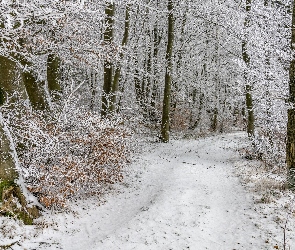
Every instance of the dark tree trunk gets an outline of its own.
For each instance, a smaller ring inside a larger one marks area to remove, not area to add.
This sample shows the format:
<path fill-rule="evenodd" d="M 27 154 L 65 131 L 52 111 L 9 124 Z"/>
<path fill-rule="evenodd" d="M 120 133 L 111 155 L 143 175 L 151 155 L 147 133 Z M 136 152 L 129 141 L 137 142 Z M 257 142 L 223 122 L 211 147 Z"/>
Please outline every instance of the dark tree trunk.
<path fill-rule="evenodd" d="M 289 187 L 293 189 L 294 189 L 295 185 L 295 107 L 294 109 L 295 103 L 295 5 L 293 5 L 292 20 L 292 29 L 291 43 L 292 59 L 290 64 L 289 75 L 289 102 L 291 107 L 288 111 L 287 137 L 286 152 L 286 162 L 288 170 L 288 179 Z"/>
<path fill-rule="evenodd" d="M 159 48 L 158 48 L 160 41 L 158 33 L 158 29 L 157 24 L 156 24 L 153 31 L 153 44 L 154 48 L 153 52 L 154 70 L 153 82 L 151 98 L 150 105 L 151 106 L 150 119 L 152 121 L 157 122 L 158 119 L 156 113 L 156 100 L 158 89 L 158 82 L 157 78 L 158 76 L 157 72 L 158 72 L 157 66 L 158 58 L 157 59 L 158 55 Z"/>
<path fill-rule="evenodd" d="M 44 82 L 37 81 L 37 77 L 33 71 L 24 71 L 22 74 L 22 79 L 26 88 L 32 107 L 37 110 L 49 110 L 49 106 L 47 101 L 46 98 L 44 86 Z"/>
<path fill-rule="evenodd" d="M 171 86 L 172 78 L 171 80 L 172 70 L 172 61 L 173 51 L 174 31 L 174 27 L 173 6 L 173 0 L 168 0 L 168 38 L 166 54 L 166 60 L 167 66 L 166 64 L 165 85 L 164 91 L 163 106 L 162 120 L 161 127 L 161 138 L 162 142 L 168 142 L 169 140 L 170 118 L 170 114 L 171 92 Z"/>
<path fill-rule="evenodd" d="M 104 82 L 103 86 L 102 103 L 101 116 L 104 117 L 110 114 L 111 108 L 111 99 L 110 101 L 111 96 L 113 76 L 113 64 L 108 60 L 110 59 L 105 59 L 104 64 Z M 111 46 L 113 41 L 113 36 L 114 14 L 114 3 L 110 2 L 106 4 L 105 10 L 105 14 L 106 16 L 105 21 L 105 25 L 104 40 L 105 46 Z"/>
<path fill-rule="evenodd" d="M 48 89 L 50 93 L 51 97 L 53 101 L 58 101 L 62 92 L 62 89 L 60 83 L 61 74 L 60 69 L 60 61 L 59 57 L 53 54 L 49 54 L 47 60 L 47 75 Z"/>
<path fill-rule="evenodd" d="M 22 192 L 22 190 L 16 182 L 19 178 L 17 166 L 17 157 L 14 144 L 10 135 L 8 128 L 5 124 L 1 112 L 0 114 L 0 141 L 1 139 L 0 148 L 0 214 L 8 214 L 14 216 L 22 221 L 26 224 L 30 225 L 33 223 L 33 219 L 39 217 L 40 215 L 39 211 L 36 206 L 27 206 L 27 202 L 25 197 Z"/>
<path fill-rule="evenodd" d="M 7 102 L 7 98 L 11 99 L 12 98 L 11 102 L 15 102 L 18 100 L 24 100 L 28 99 L 28 95 L 25 87 L 22 81 L 21 80 L 21 73 L 20 69 L 15 61 L 13 61 L 6 57 L 0 55 L 0 98 L 1 102 L 0 105 L 3 105 L 6 100 Z"/>
<path fill-rule="evenodd" d="M 121 75 L 121 67 L 119 64 L 116 68 L 114 77 L 113 82 L 112 89 L 111 106 L 110 111 L 113 112 L 118 110 L 117 105 L 117 96 L 119 88 L 119 82 Z M 130 25 L 129 22 L 130 20 L 129 5 L 126 6 L 125 17 L 125 26 L 124 33 L 122 41 L 122 47 L 124 48 L 127 44 L 127 42 L 129 34 L 129 29 Z M 120 54 L 120 58 L 122 61 L 123 57 L 123 53 Z"/>
<path fill-rule="evenodd" d="M 90 102 L 90 107 L 89 107 L 91 111 L 95 111 L 94 110 L 96 95 L 96 76 L 95 72 L 91 72 L 90 75 L 90 80 L 89 78 L 90 84 L 91 97 Z"/>
<path fill-rule="evenodd" d="M 249 74 L 250 60 L 250 56 L 249 56 L 247 48 L 248 44 L 247 39 L 247 35 L 242 42 L 242 55 L 246 68 L 244 74 L 245 81 L 246 97 L 246 107 L 248 112 L 247 127 L 247 132 L 249 137 L 252 138 L 254 137 L 254 128 L 255 130 L 254 123 L 255 122 L 254 115 L 253 105 L 252 94 L 252 85 L 250 82 Z M 245 30 L 249 27 L 250 23 L 250 17 L 249 13 L 251 10 L 251 0 L 246 0 L 246 13 L 247 15 L 244 22 L 244 26 Z"/>

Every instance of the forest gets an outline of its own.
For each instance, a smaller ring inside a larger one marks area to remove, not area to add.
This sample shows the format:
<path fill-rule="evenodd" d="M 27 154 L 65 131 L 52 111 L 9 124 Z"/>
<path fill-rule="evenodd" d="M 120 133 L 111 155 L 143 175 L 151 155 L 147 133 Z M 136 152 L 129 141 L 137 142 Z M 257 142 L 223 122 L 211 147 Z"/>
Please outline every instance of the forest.
<path fill-rule="evenodd" d="M 280 174 L 284 178 L 282 188 L 293 193 L 295 185 L 295 6 L 293 1 L 285 0 L 73 0 L 2 0 L 0 7 L 0 181 L 0 216 L 16 218 L 26 225 L 31 225 L 46 211 L 66 211 L 69 203 L 75 200 L 85 200 L 101 196 L 113 185 L 124 182 L 128 168 L 147 141 L 158 145 L 160 150 L 169 147 L 180 140 L 192 140 L 241 132 L 245 135 L 241 140 L 249 145 L 243 151 L 243 158 L 262 164 L 267 175 Z M 215 155 L 214 148 L 208 154 Z"/>

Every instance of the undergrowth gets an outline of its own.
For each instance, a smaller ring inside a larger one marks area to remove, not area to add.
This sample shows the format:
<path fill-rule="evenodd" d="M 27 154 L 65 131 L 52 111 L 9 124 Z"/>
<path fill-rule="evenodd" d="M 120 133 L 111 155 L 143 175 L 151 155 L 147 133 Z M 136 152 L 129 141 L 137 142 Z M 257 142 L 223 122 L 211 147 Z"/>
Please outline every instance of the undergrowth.
<path fill-rule="evenodd" d="M 22 174 L 24 177 L 28 190 L 36 196 L 41 204 L 48 208 L 63 208 L 67 205 L 67 201 L 73 198 L 82 198 L 101 194 L 105 186 L 123 180 L 122 170 L 129 160 L 130 131 L 122 125 L 121 119 L 102 119 L 98 114 L 87 112 L 77 109 L 73 110 L 68 114 L 60 119 L 53 117 L 44 116 L 44 114 L 26 109 L 16 116 L 12 116 L 10 110 L 9 116 L 6 116 L 6 121 L 10 126 L 13 137 L 16 143 Z"/>
<path fill-rule="evenodd" d="M 265 242 L 267 243 L 269 247 L 273 244 L 273 248 L 278 249 L 289 249 L 294 241 L 295 235 L 294 231 L 295 221 L 295 201 L 294 193 L 290 190 L 287 189 L 287 173 L 286 168 L 281 165 L 276 165 L 283 161 L 282 157 L 274 162 L 269 161 L 272 156 L 266 157 L 259 155 L 250 145 L 242 147 L 238 149 L 243 159 L 235 161 L 236 173 L 247 190 L 249 190 L 253 198 L 253 210 L 261 216 L 261 221 L 257 222 L 265 232 L 264 235 L 269 235 Z M 269 224 L 272 224 L 272 231 L 269 231 Z"/>

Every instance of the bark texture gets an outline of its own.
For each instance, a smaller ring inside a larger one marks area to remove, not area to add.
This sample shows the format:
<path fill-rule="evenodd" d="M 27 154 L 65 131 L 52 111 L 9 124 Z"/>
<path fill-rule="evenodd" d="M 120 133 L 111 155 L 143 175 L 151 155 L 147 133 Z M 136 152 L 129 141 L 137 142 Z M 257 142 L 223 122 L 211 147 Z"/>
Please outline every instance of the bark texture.
<path fill-rule="evenodd" d="M 57 101 L 61 98 L 60 97 L 62 90 L 60 83 L 60 61 L 59 57 L 53 54 L 49 54 L 47 60 L 47 75 L 48 89 L 50 93 L 51 97 L 53 101 Z"/>
<path fill-rule="evenodd" d="M 1 101 L 0 105 L 4 104 L 5 101 L 7 101 L 7 98 L 12 98 L 11 102 L 15 102 L 18 100 L 23 100 L 21 101 L 28 99 L 28 95 L 25 87 L 21 80 L 21 72 L 16 62 L 6 57 L 0 55 L 0 97 Z"/>
<path fill-rule="evenodd" d="M 295 107 L 295 52 L 295 5 L 293 5 L 292 20 L 292 30 L 291 43 L 292 59 L 290 64 L 289 73 L 289 102 L 292 107 L 288 111 L 287 137 L 286 152 L 286 161 L 288 172 L 288 183 L 290 188 L 294 189 L 295 187 Z"/>
<path fill-rule="evenodd" d="M 252 87 L 250 81 L 249 73 L 250 61 L 250 56 L 249 56 L 247 48 L 248 44 L 247 39 L 247 35 L 242 42 L 242 53 L 243 61 L 245 62 L 246 68 L 244 74 L 245 81 L 246 85 L 245 84 L 246 94 L 246 106 L 248 114 L 247 125 L 247 132 L 249 137 L 252 138 L 254 137 L 254 131 L 255 127 L 254 126 L 255 120 L 253 107 L 252 92 Z M 246 0 L 246 11 L 247 15 L 244 22 L 244 27 L 245 31 L 249 26 L 250 22 L 250 17 L 249 13 L 251 10 L 251 0 Z"/>
<path fill-rule="evenodd" d="M 0 137 L 1 141 L 0 148 L 0 180 L 4 180 L 8 182 L 14 182 L 14 180 L 18 178 L 18 176 L 13 158 L 13 153 L 11 149 L 9 138 L 7 137 L 7 133 L 5 132 L 4 123 L 1 117 L 0 120 Z"/>
<path fill-rule="evenodd" d="M 112 89 L 111 104 L 110 111 L 113 112 L 117 110 L 117 98 L 119 87 L 119 82 L 121 75 L 121 67 L 119 64 L 116 68 L 113 81 Z M 130 28 L 129 22 L 130 16 L 129 9 L 129 5 L 126 6 L 125 17 L 125 26 L 124 33 L 122 41 L 122 47 L 124 48 L 127 44 L 129 33 L 129 26 Z M 120 53 L 120 58 L 122 61 L 123 57 L 123 53 Z"/>
<path fill-rule="evenodd" d="M 167 142 L 169 141 L 170 119 L 170 115 L 171 93 L 171 88 L 172 76 L 171 78 L 172 72 L 172 61 L 173 51 L 174 29 L 174 25 L 173 6 L 173 2 L 174 1 L 170 0 L 168 2 L 168 38 L 166 54 L 166 62 L 167 62 L 165 78 L 165 86 L 164 90 L 163 107 L 162 117 L 161 130 L 161 138 L 162 142 Z"/>
<path fill-rule="evenodd" d="M 110 114 L 111 108 L 110 100 L 111 96 L 113 75 L 113 66 L 109 59 L 107 57 L 104 62 L 104 82 L 103 86 L 102 103 L 101 116 L 104 117 L 109 114 Z M 104 38 L 104 42 L 106 46 L 111 46 L 113 41 L 113 35 L 114 13 L 114 7 L 115 9 L 114 3 L 110 2 L 106 4 L 105 11 L 105 27 Z"/>
<path fill-rule="evenodd" d="M 46 99 L 46 97 L 44 87 L 45 84 L 37 79 L 37 77 L 33 71 L 26 71 L 22 73 L 22 79 L 29 97 L 30 102 L 34 109 L 39 110 L 49 110 L 49 105 Z"/>
<path fill-rule="evenodd" d="M 25 196 L 23 194 L 21 189 L 15 182 L 19 177 L 16 166 L 16 159 L 15 150 L 13 144 L 9 135 L 8 129 L 5 124 L 1 114 L 0 115 L 0 137 L 1 141 L 0 148 L 0 203 L 1 201 L 0 210 L 0 214 L 16 217 L 21 220 L 26 224 L 33 224 L 33 219 L 40 216 L 39 209 L 35 206 L 28 206 L 26 200 Z"/>

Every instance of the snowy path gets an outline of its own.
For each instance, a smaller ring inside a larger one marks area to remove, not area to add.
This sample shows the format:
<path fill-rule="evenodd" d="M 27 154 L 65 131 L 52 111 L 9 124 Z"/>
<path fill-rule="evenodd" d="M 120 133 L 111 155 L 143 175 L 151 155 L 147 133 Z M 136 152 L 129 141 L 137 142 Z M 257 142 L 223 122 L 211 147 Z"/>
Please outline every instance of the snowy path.
<path fill-rule="evenodd" d="M 231 135 L 213 137 L 197 140 L 186 140 L 174 141 L 168 144 L 156 144 L 150 145 L 148 150 L 131 166 L 132 173 L 120 187 L 121 193 L 109 195 L 106 203 L 100 206 L 93 204 L 82 204 L 78 215 L 74 218 L 70 215 L 63 215 L 55 216 L 54 220 L 60 226 L 55 226 L 55 230 L 47 229 L 42 236 L 35 240 L 35 245 L 38 241 L 52 243 L 39 245 L 39 249 L 64 249 L 68 250 L 83 249 L 122 249 L 126 250 L 131 249 L 141 250 L 148 249 L 171 249 L 175 250 L 190 249 L 200 250 L 205 249 L 219 250 L 248 249 L 267 249 L 258 229 L 251 218 L 253 202 L 234 175 L 231 160 L 238 156 L 234 150 L 242 134 L 229 134 Z M 34 246 L 32 242 L 27 247 Z"/>

